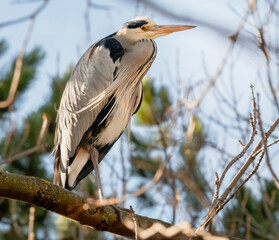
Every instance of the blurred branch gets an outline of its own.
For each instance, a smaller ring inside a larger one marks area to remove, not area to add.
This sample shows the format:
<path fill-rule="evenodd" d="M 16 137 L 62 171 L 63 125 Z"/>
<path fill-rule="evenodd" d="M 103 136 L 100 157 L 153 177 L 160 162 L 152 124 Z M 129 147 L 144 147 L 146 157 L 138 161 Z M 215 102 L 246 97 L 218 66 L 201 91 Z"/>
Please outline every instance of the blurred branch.
<path fill-rule="evenodd" d="M 16 160 L 37 152 L 43 152 L 45 149 L 45 140 L 48 129 L 50 122 L 46 114 L 43 114 L 42 117 L 43 117 L 43 121 L 39 136 L 37 141 L 37 145 L 29 149 L 22 152 L 16 154 L 7 158 L 0 162 L 0 165 L 10 163 Z"/>
<path fill-rule="evenodd" d="M 132 215 L 132 217 L 134 224 L 134 229 L 135 235 L 134 239 L 137 240 L 138 240 L 138 224 L 136 216 L 132 206 L 130 206 L 130 211 Z"/>
<path fill-rule="evenodd" d="M 267 146 L 268 148 L 266 134 L 264 133 L 262 121 L 260 116 L 260 112 L 259 111 L 258 117 L 258 121 L 260 130 L 262 137 L 264 140 L 263 148 L 263 152 L 265 152 L 266 157 L 267 165 L 271 174 L 276 187 L 277 187 L 278 190 L 279 188 L 279 180 L 274 171 L 273 170 L 272 166 L 271 165 L 269 156 Z"/>
<path fill-rule="evenodd" d="M 258 169 L 260 164 L 261 163 L 265 153 L 266 152 L 262 151 L 258 161 L 254 168 L 245 179 L 234 191 L 218 208 L 217 213 L 232 199 L 233 199 L 233 198 L 243 187 L 248 181 L 255 173 Z"/>
<path fill-rule="evenodd" d="M 9 199 L 9 209 L 11 217 L 12 223 L 12 229 L 15 233 L 17 236 L 18 237 L 22 236 L 22 233 L 20 228 L 19 227 L 17 219 L 16 207 L 17 203 L 14 199 Z"/>
<path fill-rule="evenodd" d="M 33 28 L 34 20 L 35 19 L 31 18 L 29 24 L 25 38 L 23 42 L 21 50 L 16 60 L 14 73 L 9 91 L 9 94 L 6 100 L 0 101 L 0 108 L 6 108 L 12 104 L 14 102 L 18 86 L 21 75 L 21 72 L 23 63 L 23 59 L 26 47 L 29 40 L 32 29 Z"/>
<path fill-rule="evenodd" d="M 185 105 L 188 110 L 193 109 L 198 107 L 205 97 L 211 88 L 216 82 L 217 79 L 222 73 L 234 47 L 238 39 L 238 37 L 246 22 L 248 17 L 251 13 L 253 10 L 255 6 L 255 2 L 251 1 L 248 5 L 247 9 L 242 18 L 239 24 L 235 33 L 230 36 L 230 43 L 221 61 L 221 62 L 214 75 L 210 77 L 210 78 L 206 86 L 201 92 L 199 97 L 195 100 L 191 102 L 189 102 L 187 98 L 182 99 L 182 101 Z"/>
<path fill-rule="evenodd" d="M 32 205 L 29 209 L 29 227 L 28 236 L 28 240 L 34 240 L 35 238 L 34 227 L 35 213 L 35 209 Z"/>
<path fill-rule="evenodd" d="M 21 50 L 16 60 L 15 68 L 8 96 L 6 100 L 2 101 L 0 101 L 0 108 L 6 108 L 9 106 L 14 102 L 19 82 L 21 76 L 21 72 L 23 63 L 23 59 L 25 51 L 26 48 L 33 28 L 35 18 L 47 5 L 49 1 L 50 0 L 44 0 L 43 4 L 38 8 L 31 14 L 27 16 L 12 20 L 5 22 L 0 23 L 0 28 L 2 28 L 10 25 L 20 23 L 29 20 L 29 25 L 22 46 Z"/>
<path fill-rule="evenodd" d="M 20 200 L 46 209 L 67 217 L 84 225 L 94 228 L 99 231 L 105 231 L 109 232 L 133 239 L 135 236 L 135 225 L 133 217 L 136 219 L 138 227 L 138 235 L 140 239 L 174 239 L 172 240 L 181 239 L 186 240 L 191 238 L 193 240 L 210 240 L 208 239 L 225 240 L 229 238 L 213 236 L 206 232 L 202 231 L 197 234 L 195 234 L 193 229 L 187 223 L 183 223 L 177 226 L 172 226 L 171 224 L 155 219 L 133 214 L 128 210 L 122 210 L 116 211 L 115 207 L 107 206 L 100 207 L 91 203 L 88 203 L 87 199 L 80 196 L 74 193 L 52 184 L 44 180 L 38 178 L 19 175 L 6 172 L 0 172 L 0 197 Z"/>
<path fill-rule="evenodd" d="M 89 7 L 100 10 L 110 10 L 110 7 L 108 6 L 95 3 L 94 4 L 91 0 L 87 0 L 88 4 L 88 8 Z"/>
<path fill-rule="evenodd" d="M 214 21 L 202 20 L 202 18 L 195 16 L 198 16 L 196 13 L 194 17 L 194 15 L 189 12 L 185 12 L 188 10 L 186 8 L 181 15 L 178 13 L 172 10 L 174 9 L 167 6 L 165 8 L 164 5 L 159 2 L 157 4 L 155 1 L 143 0 L 133 0 L 138 2 L 136 3 L 138 4 L 142 4 L 149 8 L 153 11 L 155 11 L 167 17 L 175 20 L 176 21 L 186 22 L 194 24 L 200 27 L 205 27 L 217 33 L 223 37 L 227 37 L 230 33 L 231 29 L 224 27 L 221 25 L 216 24 Z M 243 35 L 239 37 L 239 39 L 238 43 L 249 44 L 251 43 L 251 38 L 247 35 Z M 257 1 L 251 0 L 251 4 L 248 5 L 252 6 Z M 225 25 L 228 26 L 230 25 Z"/>
<path fill-rule="evenodd" d="M 90 0 L 86 0 L 85 12 L 84 13 L 85 26 L 86 34 L 86 38 L 89 44 L 91 41 L 91 35 L 90 37 L 91 31 L 91 26 L 90 11 L 93 7 L 93 9 L 102 10 L 110 10 L 110 7 L 108 6 L 95 3 L 94 3 Z"/>
<path fill-rule="evenodd" d="M 279 180 L 272 167 L 270 161 L 269 157 L 266 157 L 267 165 L 269 170 L 271 174 L 276 187 L 277 187 L 278 191 L 279 189 Z M 278 142 L 279 140 L 278 138 L 276 142 Z M 268 145 L 267 146 L 268 148 Z"/>
<path fill-rule="evenodd" d="M 43 2 L 32 14 L 22 17 L 15 19 L 0 23 L 0 28 L 6 27 L 10 25 L 21 23 L 28 20 L 34 20 L 37 15 L 46 7 L 49 1 L 50 0 L 43 0 Z"/>
<path fill-rule="evenodd" d="M 143 4 L 151 9 L 156 11 L 170 18 L 180 21 L 189 22 L 193 22 L 197 24 L 198 25 L 205 25 L 211 28 L 212 26 L 209 24 L 201 21 L 193 18 L 187 17 L 185 15 L 181 15 L 177 14 L 173 11 L 167 8 L 162 7 L 162 5 L 157 3 L 146 0 L 136 0 L 137 2 Z M 225 29 L 220 30 L 223 32 L 224 30 Z"/>

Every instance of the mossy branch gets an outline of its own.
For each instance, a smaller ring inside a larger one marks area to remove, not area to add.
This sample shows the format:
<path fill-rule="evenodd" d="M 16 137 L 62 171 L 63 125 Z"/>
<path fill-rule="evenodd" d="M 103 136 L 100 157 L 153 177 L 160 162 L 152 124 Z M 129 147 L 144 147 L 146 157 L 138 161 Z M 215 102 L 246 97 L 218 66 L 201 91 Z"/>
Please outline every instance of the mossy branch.
<path fill-rule="evenodd" d="M 212 237 L 211 235 L 205 232 L 195 236 L 192 235 L 193 231 L 191 228 L 178 230 L 177 232 L 178 227 L 174 228 L 172 236 L 164 234 L 170 229 L 174 227 L 170 224 L 159 220 L 137 215 L 128 211 L 120 209 L 118 213 L 114 207 L 109 206 L 99 207 L 96 205 L 88 204 L 88 199 L 80 196 L 74 193 L 57 186 L 49 182 L 39 178 L 20 175 L 4 172 L 0 172 L 0 197 L 20 200 L 46 209 L 69 218 L 82 224 L 96 229 L 100 231 L 105 231 L 133 239 L 135 235 L 134 229 L 138 229 L 139 233 L 139 237 L 145 230 L 145 234 L 149 233 L 150 236 L 143 239 L 189 239 L 191 234 L 191 239 L 213 239 L 208 237 Z M 133 227 L 135 224 L 134 218 L 136 217 L 137 228 Z M 150 233 L 146 231 L 152 229 L 154 233 Z M 218 237 L 214 239 L 226 239 Z M 160 229 L 165 229 L 167 230 L 160 231 Z"/>

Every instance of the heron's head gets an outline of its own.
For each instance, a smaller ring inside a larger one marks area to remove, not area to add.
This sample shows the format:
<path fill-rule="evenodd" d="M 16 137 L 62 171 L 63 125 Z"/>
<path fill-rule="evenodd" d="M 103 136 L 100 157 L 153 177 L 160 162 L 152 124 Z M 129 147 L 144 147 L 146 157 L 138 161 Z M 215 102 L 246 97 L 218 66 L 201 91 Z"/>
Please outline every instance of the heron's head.
<path fill-rule="evenodd" d="M 186 25 L 157 25 L 155 21 L 153 19 L 146 17 L 138 17 L 126 23 L 124 27 L 117 32 L 117 35 L 126 37 L 128 39 L 132 41 L 137 41 L 143 39 L 154 39 L 158 37 L 163 36 L 170 34 L 174 32 L 186 30 L 194 28 L 196 26 Z"/>

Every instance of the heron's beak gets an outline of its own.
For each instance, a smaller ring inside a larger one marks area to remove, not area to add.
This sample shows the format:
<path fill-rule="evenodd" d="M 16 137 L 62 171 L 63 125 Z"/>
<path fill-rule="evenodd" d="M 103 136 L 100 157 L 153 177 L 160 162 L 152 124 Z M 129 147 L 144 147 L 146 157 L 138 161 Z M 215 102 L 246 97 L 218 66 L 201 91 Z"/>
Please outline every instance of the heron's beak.
<path fill-rule="evenodd" d="M 153 29 L 154 37 L 152 38 L 158 38 L 156 37 L 164 36 L 170 34 L 174 32 L 182 31 L 191 29 L 196 27 L 197 26 L 187 25 L 158 25 L 160 26 L 156 26 L 154 30 Z"/>

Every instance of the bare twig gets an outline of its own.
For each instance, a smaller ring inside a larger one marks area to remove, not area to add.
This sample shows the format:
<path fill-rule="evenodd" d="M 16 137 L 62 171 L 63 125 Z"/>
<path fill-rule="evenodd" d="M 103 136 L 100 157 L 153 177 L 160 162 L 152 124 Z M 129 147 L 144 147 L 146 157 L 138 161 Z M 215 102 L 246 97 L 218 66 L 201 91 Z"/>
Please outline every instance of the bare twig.
<path fill-rule="evenodd" d="M 219 177 L 217 172 L 215 172 L 215 191 L 213 197 L 213 201 L 211 202 L 214 202 L 218 199 L 219 195 L 220 186 L 219 182 L 220 183 Z"/>
<path fill-rule="evenodd" d="M 252 95 L 253 109 L 253 118 L 251 114 L 250 117 L 250 122 L 252 129 L 248 143 L 244 146 L 241 152 L 231 160 L 225 168 L 221 175 L 219 182 L 219 187 L 220 187 L 227 172 L 233 165 L 235 163 L 244 156 L 244 155 L 250 147 L 254 141 L 255 136 L 257 132 L 256 131 L 256 130 L 257 108 L 254 93 L 253 89 L 253 85 L 251 84 L 250 88 L 251 88 Z"/>
<path fill-rule="evenodd" d="M 232 198 L 233 200 L 233 198 L 243 187 L 248 181 L 255 173 L 257 171 L 264 156 L 264 152 L 261 153 L 263 154 L 261 154 L 257 163 L 253 170 L 251 172 L 245 179 L 235 190 L 224 202 L 220 205 L 216 211 L 217 211 L 217 214 Z"/>
<path fill-rule="evenodd" d="M 267 147 L 269 147 L 279 142 L 279 138 L 277 139 L 276 139 L 272 142 L 268 144 L 267 143 Z M 259 150 L 254 153 L 254 157 L 255 157 L 260 153 L 262 152 L 264 148 L 263 147 L 259 149 Z"/>
<path fill-rule="evenodd" d="M 204 221 L 197 230 L 204 229 L 205 227 L 211 219 L 215 217 L 217 213 L 215 210 L 219 208 L 216 206 L 221 206 L 226 200 L 228 196 L 237 183 L 241 178 L 244 174 L 250 165 L 254 162 L 255 158 L 255 153 L 262 147 L 264 139 L 261 139 L 258 143 L 257 145 L 249 156 L 246 161 L 239 170 L 230 183 L 222 195 L 218 200 L 215 205 L 211 208 L 210 209 Z M 267 139 L 279 124 L 279 117 L 277 117 L 277 118 L 274 122 L 270 127 L 266 134 Z"/>
<path fill-rule="evenodd" d="M 213 202 L 211 207 L 208 212 L 206 217 L 203 222 L 197 230 L 204 229 L 209 222 L 213 219 L 224 205 L 233 198 L 233 197 L 243 186 L 251 177 L 257 170 L 261 162 L 267 147 L 267 139 L 279 124 L 279 116 L 268 129 L 267 133 L 262 135 L 262 138 L 249 156 L 246 161 L 238 171 L 220 198 L 217 199 Z M 241 185 L 228 197 L 232 190 L 236 185 L 241 178 L 245 173 L 248 168 L 255 160 L 256 156 L 261 148 L 261 154 L 258 162 L 256 166 L 253 170 Z M 254 119 L 250 120 L 252 127 L 252 134 L 256 129 L 256 117 L 260 121 L 260 117 L 259 110 L 257 108 L 254 96 L 253 87 L 251 86 L 252 93 L 253 99 L 253 117 Z M 220 185 L 224 176 L 223 177 L 222 175 L 219 181 Z M 247 145 L 251 145 L 250 140 Z M 262 128 L 260 132 L 263 132 Z M 251 135 L 250 138 L 251 140 Z M 252 138 L 253 140 L 253 135 Z M 263 150 L 262 148 L 263 145 Z M 246 150 L 247 151 L 248 147 Z"/>

